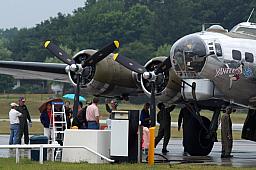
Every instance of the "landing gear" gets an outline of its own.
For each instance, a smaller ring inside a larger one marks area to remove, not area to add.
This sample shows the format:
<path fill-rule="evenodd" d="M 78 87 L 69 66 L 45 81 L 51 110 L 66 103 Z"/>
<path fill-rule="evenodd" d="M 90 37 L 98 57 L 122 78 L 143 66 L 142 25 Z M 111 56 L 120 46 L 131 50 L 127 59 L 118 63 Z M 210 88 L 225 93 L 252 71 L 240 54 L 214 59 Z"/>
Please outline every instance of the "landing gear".
<path fill-rule="evenodd" d="M 186 131 L 186 135 L 184 137 L 184 150 L 185 150 L 192 156 L 204 156 L 208 155 L 211 151 L 214 143 L 212 137 L 209 136 L 207 131 L 200 125 L 196 119 L 193 119 L 191 116 L 191 119 L 187 127 L 189 129 L 183 129 Z M 203 122 L 206 128 L 209 128 L 210 124 L 210 120 L 207 118 L 203 116 L 201 116 Z"/>

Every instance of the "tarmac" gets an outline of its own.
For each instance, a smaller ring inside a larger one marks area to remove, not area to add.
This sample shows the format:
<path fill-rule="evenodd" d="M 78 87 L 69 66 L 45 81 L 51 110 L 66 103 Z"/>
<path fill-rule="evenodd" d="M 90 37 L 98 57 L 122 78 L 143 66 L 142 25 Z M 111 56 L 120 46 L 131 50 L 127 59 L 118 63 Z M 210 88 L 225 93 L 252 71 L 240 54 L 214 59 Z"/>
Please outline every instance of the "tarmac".
<path fill-rule="evenodd" d="M 221 142 L 215 142 L 212 152 L 207 156 L 183 156 L 183 152 L 182 139 L 171 139 L 167 148 L 170 151 L 166 155 L 162 155 L 161 151 L 162 147 L 162 140 L 158 145 L 155 150 L 155 163 L 164 163 L 175 164 L 194 163 L 198 164 L 217 165 L 221 165 L 237 167 L 256 167 L 256 142 L 249 141 L 245 140 L 234 140 L 232 154 L 235 157 L 228 159 L 229 158 L 222 159 L 220 158 L 221 152 Z M 15 150 L 5 149 L 0 149 L 0 157 L 8 158 L 9 157 L 15 157 Z M 0 145 L 8 144 L 9 135 L 0 135 Z M 30 150 L 21 149 L 21 158 L 30 158 Z M 146 162 L 147 155 L 143 153 L 143 162 Z"/>
<path fill-rule="evenodd" d="M 183 152 L 182 141 L 181 139 L 171 139 L 169 143 L 168 148 L 169 151 L 165 156 L 170 164 L 194 163 L 212 165 L 221 165 L 237 167 L 256 167 L 256 142 L 249 141 L 245 140 L 237 140 L 233 141 L 233 148 L 232 152 L 233 158 L 224 158 L 226 159 L 221 158 L 221 142 L 215 142 L 214 146 L 211 152 L 208 156 L 183 156 Z M 162 147 L 160 143 L 160 145 L 158 145 L 155 152 L 162 155 L 161 150 Z M 163 160 L 162 156 L 155 157 L 155 161 L 160 162 Z"/>

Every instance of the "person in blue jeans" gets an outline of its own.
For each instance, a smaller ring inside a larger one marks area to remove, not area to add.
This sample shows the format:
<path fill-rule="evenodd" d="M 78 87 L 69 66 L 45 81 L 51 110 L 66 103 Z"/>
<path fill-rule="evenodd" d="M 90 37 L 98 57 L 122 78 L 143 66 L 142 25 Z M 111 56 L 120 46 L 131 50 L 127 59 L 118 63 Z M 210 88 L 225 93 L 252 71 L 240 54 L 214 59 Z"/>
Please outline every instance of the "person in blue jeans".
<path fill-rule="evenodd" d="M 99 121 L 99 110 L 97 104 L 98 106 L 99 99 L 96 97 L 94 97 L 91 105 L 88 106 L 86 110 L 86 119 L 88 123 L 88 129 L 99 129 L 100 126 Z"/>
<path fill-rule="evenodd" d="M 18 105 L 19 104 L 13 103 L 11 103 L 10 106 L 11 106 L 11 110 L 9 112 L 10 128 L 10 134 L 9 145 L 16 144 L 18 144 L 19 131 L 20 129 L 19 117 L 22 116 L 22 113 L 18 112 L 16 109 Z"/>

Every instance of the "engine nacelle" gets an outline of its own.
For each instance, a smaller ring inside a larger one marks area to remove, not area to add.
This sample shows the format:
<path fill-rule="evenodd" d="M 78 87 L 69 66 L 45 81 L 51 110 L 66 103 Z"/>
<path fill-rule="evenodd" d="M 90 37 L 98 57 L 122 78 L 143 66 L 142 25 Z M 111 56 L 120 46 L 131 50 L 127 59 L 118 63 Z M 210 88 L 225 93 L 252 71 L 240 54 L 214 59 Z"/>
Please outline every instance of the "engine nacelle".
<path fill-rule="evenodd" d="M 136 78 L 136 74 L 129 70 L 124 67 L 113 60 L 113 54 L 111 54 L 99 62 L 95 65 L 85 67 L 82 73 L 80 86 L 83 93 L 93 95 L 99 95 L 118 96 L 122 95 L 125 96 L 134 94 L 143 93 L 139 88 L 140 85 Z M 81 63 L 81 61 L 85 59 L 94 54 L 97 50 L 82 50 L 76 54 L 73 58 L 77 63 Z M 72 72 L 68 72 L 70 80 L 71 80 L 72 84 L 76 85 L 76 75 Z"/>
<path fill-rule="evenodd" d="M 163 73 L 157 76 L 156 83 L 156 92 L 155 90 L 156 96 L 156 100 L 162 102 L 171 104 L 176 102 L 177 101 L 181 98 L 181 79 L 178 77 L 173 69 L 170 69 L 170 70 Z M 156 66 L 161 63 L 167 58 L 165 57 L 156 57 L 150 60 L 145 64 L 145 68 L 149 71 L 153 71 Z M 149 98 L 151 94 L 151 89 L 149 81 L 141 77 L 141 85 L 144 92 Z"/>

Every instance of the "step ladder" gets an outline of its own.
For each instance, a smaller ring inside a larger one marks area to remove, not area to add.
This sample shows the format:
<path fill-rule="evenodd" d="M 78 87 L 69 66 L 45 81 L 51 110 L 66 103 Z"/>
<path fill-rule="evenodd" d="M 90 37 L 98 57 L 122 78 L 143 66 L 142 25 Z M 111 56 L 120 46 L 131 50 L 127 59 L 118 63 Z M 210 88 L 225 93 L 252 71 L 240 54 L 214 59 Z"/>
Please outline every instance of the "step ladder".
<path fill-rule="evenodd" d="M 64 102 L 52 102 L 52 128 L 53 136 L 52 143 L 56 143 L 56 142 L 60 144 L 61 145 L 63 145 L 64 135 L 64 130 L 67 129 L 67 125 L 65 109 Z M 53 155 L 55 155 L 55 161 L 57 160 L 61 161 L 62 153 L 62 149 L 58 149 L 54 151 L 57 152 Z"/>

